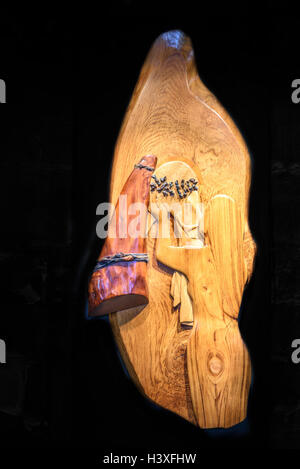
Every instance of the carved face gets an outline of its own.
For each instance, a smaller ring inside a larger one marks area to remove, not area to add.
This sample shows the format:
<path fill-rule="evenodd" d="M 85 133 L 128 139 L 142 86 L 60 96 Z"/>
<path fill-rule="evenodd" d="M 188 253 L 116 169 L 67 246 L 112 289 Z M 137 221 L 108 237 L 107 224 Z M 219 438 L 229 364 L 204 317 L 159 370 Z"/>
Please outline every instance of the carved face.
<path fill-rule="evenodd" d="M 201 184 L 195 173 L 187 163 L 179 161 L 174 161 L 161 165 L 153 175 L 153 181 L 151 185 L 151 200 L 150 211 L 157 222 L 160 210 L 166 215 L 160 222 L 165 224 L 169 223 L 169 227 L 159 227 L 161 232 L 164 229 L 166 235 L 170 227 L 170 234 L 173 246 L 202 247 L 204 242 L 203 211 L 203 205 L 201 202 Z"/>
<path fill-rule="evenodd" d="M 243 292 L 244 286 L 252 271 L 252 263 L 254 255 L 249 254 L 249 243 L 253 243 L 251 247 L 254 251 L 254 244 L 251 236 L 247 230 L 248 226 L 247 220 L 243 220 L 240 209 L 232 198 L 226 194 L 216 194 L 204 205 L 201 201 L 202 190 L 201 177 L 197 177 L 190 165 L 182 161 L 171 161 L 160 166 L 153 175 L 153 182 L 151 186 L 151 198 L 150 211 L 158 225 L 158 232 L 156 232 L 159 262 L 169 264 L 170 250 L 162 250 L 163 245 L 176 250 L 176 248 L 195 249 L 209 248 L 212 252 L 218 277 L 218 288 L 220 295 L 228 299 L 222 300 L 222 306 L 230 316 L 237 317 Z M 196 273 L 187 267 L 179 264 L 177 269 L 175 265 L 171 268 L 185 273 L 188 277 Z M 169 239 L 168 243 L 162 242 L 160 238 Z M 234 311 L 229 311 L 228 302 Z M 194 256 L 198 255 L 195 251 Z"/>

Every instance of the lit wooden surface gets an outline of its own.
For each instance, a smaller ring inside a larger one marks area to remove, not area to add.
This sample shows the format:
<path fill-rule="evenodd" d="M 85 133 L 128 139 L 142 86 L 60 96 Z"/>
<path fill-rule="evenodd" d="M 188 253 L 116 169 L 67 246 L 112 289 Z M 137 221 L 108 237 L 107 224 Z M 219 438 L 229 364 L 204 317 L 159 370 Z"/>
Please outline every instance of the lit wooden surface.
<path fill-rule="evenodd" d="M 142 167 L 133 169 L 122 190 L 109 224 L 109 228 L 106 239 L 97 261 L 122 253 L 129 254 L 127 261 L 108 265 L 93 272 L 89 284 L 89 316 L 98 316 L 130 308 L 144 305 L 148 303 L 147 275 L 147 263 L 131 261 L 130 253 L 146 254 L 147 248 L 146 230 L 148 213 L 147 209 L 150 197 L 150 184 L 152 172 Z M 145 208 L 140 221 L 141 235 L 136 237 L 130 236 L 129 224 L 135 220 L 135 214 L 128 214 L 124 217 L 124 207 L 120 203 L 121 197 L 125 197 L 127 206 L 134 204 L 144 204 Z M 155 169 L 157 158 L 152 155 L 146 155 L 140 160 L 139 164 Z"/>
<path fill-rule="evenodd" d="M 111 202 L 116 203 L 119 194 L 134 165 L 143 155 L 154 154 L 158 157 L 157 170 L 164 164 L 171 161 L 185 162 L 197 176 L 201 190 L 201 200 L 204 205 L 205 247 L 190 250 L 183 246 L 170 247 L 149 237 L 147 245 L 150 261 L 147 269 L 149 296 L 149 304 L 138 314 L 133 309 L 109 315 L 116 340 L 130 375 L 141 391 L 154 402 L 205 428 L 232 426 L 245 418 L 251 372 L 248 352 L 241 338 L 236 320 L 245 283 L 252 273 L 255 246 L 248 225 L 248 196 L 250 181 L 250 159 L 244 140 L 228 114 L 200 80 L 196 70 L 190 40 L 180 31 L 172 31 L 158 37 L 146 59 L 126 114 L 115 149 L 111 179 Z M 189 297 L 192 302 L 192 328 L 183 328 L 178 312 L 174 311 L 174 271 L 186 278 Z M 182 250 L 182 256 L 167 254 L 174 249 Z"/>

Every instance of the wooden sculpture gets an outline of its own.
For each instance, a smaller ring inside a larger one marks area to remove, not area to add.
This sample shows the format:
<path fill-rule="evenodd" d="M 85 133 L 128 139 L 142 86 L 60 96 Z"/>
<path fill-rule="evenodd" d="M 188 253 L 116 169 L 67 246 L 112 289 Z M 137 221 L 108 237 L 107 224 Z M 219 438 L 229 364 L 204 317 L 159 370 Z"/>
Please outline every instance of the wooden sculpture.
<path fill-rule="evenodd" d="M 107 238 L 101 251 L 100 255 L 89 284 L 89 316 L 98 316 L 130 308 L 147 305 L 148 301 L 148 292 L 146 280 L 146 263 L 148 259 L 146 251 L 146 235 L 147 209 L 149 202 L 149 189 L 151 176 L 155 168 L 157 159 L 152 155 L 147 155 L 136 164 L 122 190 L 114 212 L 111 219 Z M 141 213 L 140 228 L 139 226 L 140 236 L 136 237 L 130 236 L 130 224 L 135 221 L 135 213 L 129 214 L 127 208 L 136 203 L 141 203 L 145 208 L 145 212 Z"/>
<path fill-rule="evenodd" d="M 157 168 L 151 175 L 148 233 L 146 250 L 149 260 L 147 264 L 141 262 L 149 292 L 146 306 L 130 304 L 127 309 L 111 308 L 110 322 L 119 348 L 130 375 L 143 394 L 159 405 L 204 428 L 231 427 L 246 418 L 247 402 L 251 376 L 251 368 L 248 351 L 241 338 L 237 321 L 244 288 L 252 273 L 255 247 L 248 225 L 248 202 L 251 172 L 249 154 L 243 138 L 227 113 L 211 92 L 204 85 L 197 74 L 190 40 L 181 31 L 171 31 L 160 36 L 153 45 L 143 67 L 124 120 L 115 150 L 111 179 L 111 202 L 116 206 L 125 182 L 143 155 L 157 155 Z M 184 204 L 190 207 L 191 219 L 183 220 L 174 209 L 173 201 L 180 207 Z M 170 220 L 170 237 L 159 236 L 166 218 Z M 92 289 L 99 303 L 98 288 L 94 283 Z M 153 231 L 158 230 L 158 236 L 152 236 Z M 181 231 L 181 237 L 176 237 L 176 231 Z"/>

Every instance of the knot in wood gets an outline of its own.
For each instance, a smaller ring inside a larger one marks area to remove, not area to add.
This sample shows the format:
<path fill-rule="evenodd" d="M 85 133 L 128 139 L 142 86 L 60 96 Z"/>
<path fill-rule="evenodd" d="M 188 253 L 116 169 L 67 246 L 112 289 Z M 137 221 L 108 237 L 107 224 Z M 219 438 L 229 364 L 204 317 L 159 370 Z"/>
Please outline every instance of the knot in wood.
<path fill-rule="evenodd" d="M 211 374 L 215 377 L 219 376 L 223 371 L 224 369 L 224 363 L 223 358 L 219 355 L 221 354 L 213 354 L 211 353 L 208 358 L 208 368 Z"/>

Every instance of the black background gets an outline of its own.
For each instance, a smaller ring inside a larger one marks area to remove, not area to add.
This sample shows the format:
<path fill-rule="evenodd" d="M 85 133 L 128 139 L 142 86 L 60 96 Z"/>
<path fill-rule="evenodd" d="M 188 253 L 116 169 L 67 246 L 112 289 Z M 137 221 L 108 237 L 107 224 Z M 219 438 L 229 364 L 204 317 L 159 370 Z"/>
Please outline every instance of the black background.
<path fill-rule="evenodd" d="M 218 11 L 200 15 L 157 16 L 147 13 L 137 15 L 136 3 L 128 1 L 110 7 L 112 11 L 80 19 L 71 15 L 59 16 L 43 11 L 24 19 L 22 12 L 1 16 L 1 52 L 0 77 L 7 83 L 7 105 L 0 108 L 0 202 L 1 206 L 0 245 L 1 292 L 0 337 L 6 341 L 8 357 L 6 365 L 0 365 L 0 434 L 3 447 L 89 448 L 95 459 L 107 453 L 135 454 L 139 451 L 171 450 L 177 452 L 223 447 L 268 447 L 297 448 L 300 444 L 300 366 L 291 362 L 291 340 L 300 338 L 298 266 L 300 251 L 298 210 L 300 167 L 300 106 L 291 102 L 291 82 L 300 75 L 297 45 L 300 23 L 296 14 L 284 13 L 272 6 L 250 12 L 246 9 L 235 15 Z M 253 179 L 250 204 L 250 225 L 258 247 L 255 272 L 245 293 L 241 310 L 240 329 L 252 357 L 254 379 L 249 406 L 250 432 L 225 433 L 213 437 L 176 416 L 151 404 L 142 397 L 128 378 L 120 362 L 108 322 L 104 320 L 86 321 L 84 316 L 88 278 L 101 246 L 95 235 L 96 206 L 107 199 L 113 150 L 124 114 L 147 52 L 158 35 L 170 29 L 181 29 L 192 38 L 199 75 L 236 121 L 247 143 L 253 159 Z"/>

